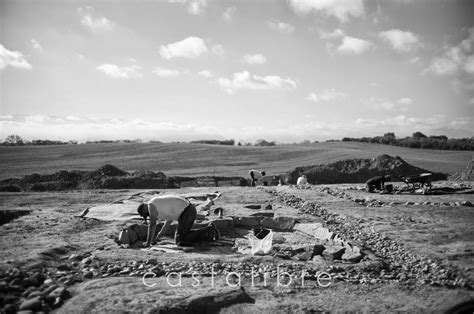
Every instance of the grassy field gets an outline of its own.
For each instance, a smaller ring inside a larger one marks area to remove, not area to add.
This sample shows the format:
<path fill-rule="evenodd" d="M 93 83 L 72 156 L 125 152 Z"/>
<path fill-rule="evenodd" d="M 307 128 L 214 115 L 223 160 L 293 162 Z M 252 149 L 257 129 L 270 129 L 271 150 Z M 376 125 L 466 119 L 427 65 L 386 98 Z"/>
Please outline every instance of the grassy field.
<path fill-rule="evenodd" d="M 0 147 L 0 179 L 23 176 L 34 173 L 46 174 L 61 170 L 93 170 L 105 164 L 111 164 L 127 171 L 140 170 L 162 171 L 167 175 L 195 176 L 200 175 L 246 176 L 249 169 L 264 169 L 269 174 L 280 174 L 299 166 L 330 163 L 341 159 L 354 158 L 372 158 L 380 154 L 397 155 L 409 163 L 433 171 L 439 171 L 451 174 L 465 168 L 472 155 L 470 151 L 445 151 L 414 149 L 385 145 L 362 143 L 337 142 L 302 145 L 289 145 L 269 147 L 252 147 L 176 143 L 172 144 L 90 144 L 51 146 Z"/>

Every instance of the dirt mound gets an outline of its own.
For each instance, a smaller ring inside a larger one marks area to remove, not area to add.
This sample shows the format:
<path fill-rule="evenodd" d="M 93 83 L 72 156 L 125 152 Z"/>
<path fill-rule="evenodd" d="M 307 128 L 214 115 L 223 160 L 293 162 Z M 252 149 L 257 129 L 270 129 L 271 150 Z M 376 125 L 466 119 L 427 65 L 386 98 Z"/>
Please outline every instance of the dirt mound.
<path fill-rule="evenodd" d="M 126 172 L 112 165 L 105 165 L 94 171 L 61 171 L 51 174 L 42 175 L 38 174 L 34 174 L 28 175 L 20 179 L 16 178 L 4 180 L 0 182 L 0 192 L 10 192 L 33 191 L 39 192 L 48 191 L 58 191 L 80 189 L 149 189 L 172 188 L 210 186 L 248 186 L 246 178 L 239 177 L 167 177 L 164 173 L 160 172 L 146 171 Z"/>
<path fill-rule="evenodd" d="M 409 164 L 398 156 L 394 157 L 387 155 L 381 155 L 371 159 L 349 159 L 337 161 L 333 163 L 325 165 L 315 165 L 299 167 L 285 174 L 285 182 L 292 184 L 296 184 L 297 178 L 302 175 L 306 175 L 309 183 L 314 184 L 327 184 L 350 183 L 363 183 L 373 177 L 383 175 L 392 175 L 392 181 L 398 181 L 397 176 L 406 176 L 415 175 L 426 172 L 433 173 L 432 180 L 445 180 L 448 175 L 441 173 L 435 173 L 425 169 L 419 168 Z"/>

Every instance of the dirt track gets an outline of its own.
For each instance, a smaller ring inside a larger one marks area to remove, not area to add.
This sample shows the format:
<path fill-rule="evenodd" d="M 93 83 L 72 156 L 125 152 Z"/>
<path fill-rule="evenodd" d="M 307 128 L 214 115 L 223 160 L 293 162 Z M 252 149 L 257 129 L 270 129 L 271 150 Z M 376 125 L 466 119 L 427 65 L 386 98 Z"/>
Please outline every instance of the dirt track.
<path fill-rule="evenodd" d="M 446 286 L 439 287 L 413 280 L 419 274 L 412 272 L 413 278 L 398 277 L 387 279 L 377 270 L 367 271 L 360 267 L 349 270 L 346 263 L 338 262 L 326 264 L 317 262 L 281 261 L 268 256 L 254 257 L 235 254 L 177 254 L 127 249 L 118 245 L 114 240 L 124 223 L 98 221 L 93 219 L 73 217 L 87 207 L 107 203 L 137 192 L 136 190 L 115 191 L 86 191 L 43 193 L 1 193 L 0 210 L 31 210 L 31 213 L 0 226 L 1 269 L 6 271 L 18 266 L 29 274 L 38 269 L 59 286 L 65 285 L 72 296 L 59 308 L 59 312 L 112 310 L 143 311 L 163 310 L 170 311 L 182 310 L 261 311 L 265 312 L 318 310 L 423 311 L 443 310 L 474 297 L 474 291 L 462 282 L 452 289 Z M 327 185 L 302 189 L 294 187 L 250 188 L 235 187 L 219 188 L 223 195 L 215 204 L 224 208 L 228 215 L 247 215 L 249 210 L 242 207 L 247 204 L 271 204 L 278 215 L 297 217 L 300 222 L 321 221 L 320 217 L 304 214 L 280 200 L 276 195 L 289 195 L 318 204 L 335 218 L 356 222 L 364 229 L 372 229 L 385 240 L 395 241 L 409 253 L 429 260 L 442 270 L 446 266 L 457 270 L 468 282 L 473 279 L 474 234 L 471 227 L 474 222 L 473 207 L 464 206 L 462 202 L 474 202 L 474 195 L 417 196 L 413 195 L 390 195 L 368 194 L 357 189 L 357 185 Z M 193 266 L 201 270 L 210 265 L 217 264 L 224 268 L 238 270 L 243 264 L 270 267 L 281 265 L 286 270 L 318 269 L 330 272 L 334 276 L 329 287 L 320 287 L 314 279 L 308 278 L 304 287 L 296 280 L 288 287 L 278 287 L 273 276 L 265 288 L 260 281 L 253 288 L 248 278 L 242 278 L 243 293 L 226 282 L 225 270 L 216 276 L 215 287 L 211 285 L 209 277 L 203 277 L 199 288 L 193 287 L 192 277 L 183 278 L 183 288 L 173 288 L 168 285 L 164 276 L 153 279 L 154 288 L 144 286 L 141 277 L 119 272 L 126 268 L 138 269 L 142 263 L 144 268 L 163 266 L 171 270 Z M 81 275 L 67 276 L 77 268 L 85 268 L 83 264 L 98 268 L 106 266 L 105 273 L 116 266 L 117 270 L 106 276 L 78 271 Z M 378 251 L 378 244 L 365 243 L 375 255 L 390 256 L 391 252 Z M 4 304 L 13 302 L 11 296 L 22 294 L 2 291 Z M 182 189 L 178 192 L 210 192 L 209 188 Z M 3 278 L 2 290 L 10 284 Z M 44 284 L 35 290 L 45 289 Z M 72 268 L 71 272 L 65 271 L 66 267 Z M 347 239 L 359 243 L 358 239 Z"/>

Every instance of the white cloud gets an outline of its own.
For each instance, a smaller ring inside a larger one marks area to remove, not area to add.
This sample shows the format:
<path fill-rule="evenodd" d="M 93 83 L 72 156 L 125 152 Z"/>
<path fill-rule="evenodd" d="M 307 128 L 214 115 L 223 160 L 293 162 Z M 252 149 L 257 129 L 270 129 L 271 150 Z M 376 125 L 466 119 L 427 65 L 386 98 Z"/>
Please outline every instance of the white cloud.
<path fill-rule="evenodd" d="M 458 45 L 445 48 L 444 53 L 440 56 L 435 57 L 431 62 L 429 67 L 424 71 L 433 73 L 437 75 L 452 75 L 464 72 L 468 74 L 474 74 L 474 28 L 468 30 L 469 36 Z"/>
<path fill-rule="evenodd" d="M 213 75 L 210 71 L 206 70 L 201 70 L 203 71 L 198 72 L 198 76 L 199 75 L 206 78 L 212 78 L 213 76 Z"/>
<path fill-rule="evenodd" d="M 80 22 L 84 27 L 88 28 L 93 31 L 110 31 L 114 29 L 115 25 L 112 21 L 103 16 L 93 16 L 94 9 L 89 6 L 84 8 L 78 8 L 78 12 L 80 16 Z"/>
<path fill-rule="evenodd" d="M 226 9 L 222 15 L 223 19 L 228 22 L 231 22 L 236 11 L 236 7 L 235 6 L 231 6 Z"/>
<path fill-rule="evenodd" d="M 471 56 L 468 56 L 464 64 L 464 68 L 463 66 L 464 71 L 470 74 L 474 74 L 474 55 L 469 55 Z"/>
<path fill-rule="evenodd" d="M 160 77 L 165 78 L 176 77 L 180 75 L 180 71 L 171 69 L 157 67 L 151 72 L 153 73 Z"/>
<path fill-rule="evenodd" d="M 108 76 L 115 79 L 135 79 L 142 78 L 143 75 L 141 73 L 141 67 L 137 65 L 126 66 L 124 67 L 120 67 L 114 64 L 103 64 L 99 66 L 96 69 L 102 72 Z"/>
<path fill-rule="evenodd" d="M 164 59 L 169 59 L 177 57 L 188 58 L 196 58 L 203 54 L 207 53 L 208 49 L 205 43 L 202 39 L 198 37 L 190 36 L 180 41 L 166 45 L 160 46 L 160 54 Z"/>
<path fill-rule="evenodd" d="M 379 110 L 392 112 L 395 111 L 403 112 L 408 111 L 409 105 L 413 104 L 413 99 L 406 97 L 401 98 L 396 101 L 391 100 L 386 98 L 370 97 L 369 99 L 361 102 L 372 110 Z"/>
<path fill-rule="evenodd" d="M 405 98 L 400 98 L 397 102 L 398 104 L 403 105 L 409 105 L 413 104 L 413 100 L 411 98 L 403 97 Z"/>
<path fill-rule="evenodd" d="M 25 121 L 28 123 L 43 123 L 51 119 L 49 116 L 45 115 L 33 115 L 31 116 L 27 116 L 25 117 Z"/>
<path fill-rule="evenodd" d="M 333 88 L 331 89 L 325 90 L 320 93 L 316 94 L 315 92 L 311 92 L 306 98 L 306 100 L 318 103 L 319 102 L 328 102 L 332 101 L 341 100 L 345 98 L 346 96 L 344 93 L 340 92 Z"/>
<path fill-rule="evenodd" d="M 216 55 L 220 57 L 222 57 L 225 53 L 223 46 L 220 44 L 216 44 L 212 46 L 211 51 Z"/>
<path fill-rule="evenodd" d="M 374 45 L 372 42 L 357 38 L 348 36 L 345 36 L 342 41 L 341 45 L 338 46 L 336 51 L 340 54 L 354 55 L 361 54 L 371 49 Z"/>
<path fill-rule="evenodd" d="M 267 60 L 265 56 L 262 54 L 248 54 L 243 57 L 243 62 L 249 64 L 253 65 L 260 64 L 265 64 Z"/>
<path fill-rule="evenodd" d="M 363 0 L 289 0 L 289 3 L 295 12 L 304 14 L 309 13 L 313 11 L 317 12 L 321 12 L 329 16 L 335 17 L 341 22 L 347 22 L 350 17 L 359 17 L 363 16 L 365 12 Z"/>
<path fill-rule="evenodd" d="M 344 37 L 345 35 L 344 31 L 340 29 L 336 29 L 332 32 L 327 32 L 321 31 L 319 32 L 321 40 L 322 39 L 336 39 Z"/>
<path fill-rule="evenodd" d="M 21 52 L 17 51 L 11 51 L 6 48 L 2 45 L 0 43 L 0 70 L 2 70 L 9 66 L 14 68 L 30 70 L 32 67 L 30 63 L 26 60 Z"/>
<path fill-rule="evenodd" d="M 450 117 L 438 115 L 425 115 L 420 117 L 401 115 L 390 115 L 384 119 L 351 118 L 347 120 L 338 120 L 334 122 L 320 122 L 312 116 L 302 113 L 301 117 L 311 118 L 310 122 L 292 123 L 274 123 L 270 126 L 254 125 L 246 125 L 239 127 L 219 127 L 209 124 L 173 123 L 175 122 L 134 119 L 121 119 L 89 117 L 81 117 L 79 121 L 68 121 L 65 117 L 51 116 L 13 116 L 0 116 L 0 139 L 12 134 L 18 134 L 27 140 L 41 138 L 46 139 L 77 140 L 81 142 L 88 140 L 101 140 L 105 139 L 114 140 L 140 138 L 144 140 L 177 141 L 186 141 L 198 139 L 233 138 L 256 139 L 261 138 L 285 142 L 298 141 L 305 139 L 330 139 L 341 138 L 345 136 L 359 137 L 377 134 L 381 135 L 389 131 L 401 137 L 410 135 L 415 129 L 427 134 L 444 134 L 450 137 L 465 137 L 472 132 L 474 117 Z"/>
<path fill-rule="evenodd" d="M 37 40 L 33 39 L 30 40 L 30 41 L 33 49 L 37 50 L 42 53 L 43 49 L 41 45 Z"/>
<path fill-rule="evenodd" d="M 205 0 L 169 0 L 170 3 L 177 3 L 181 4 L 186 5 L 188 13 L 192 15 L 200 15 L 204 13 L 207 6 L 207 1 Z"/>
<path fill-rule="evenodd" d="M 82 119 L 80 118 L 79 117 L 70 115 L 71 116 L 67 116 L 65 119 L 69 121 L 79 121 Z"/>
<path fill-rule="evenodd" d="M 275 75 L 271 75 L 263 76 L 251 75 L 247 70 L 246 71 L 234 73 L 232 79 L 223 78 L 219 78 L 217 82 L 224 90 L 230 94 L 232 94 L 236 91 L 241 89 L 260 90 L 291 90 L 296 88 L 296 82 L 289 78 L 283 78 L 279 76 Z"/>
<path fill-rule="evenodd" d="M 283 34 L 288 34 L 292 33 L 295 29 L 295 27 L 291 24 L 275 20 L 271 20 L 267 22 L 268 27 L 273 30 L 276 31 L 277 31 Z"/>
<path fill-rule="evenodd" d="M 397 29 L 393 29 L 391 30 L 379 32 L 379 36 L 382 40 L 391 45 L 392 48 L 398 52 L 404 53 L 412 51 L 416 49 L 422 45 L 421 40 L 419 36 L 409 31 L 404 31 Z"/>

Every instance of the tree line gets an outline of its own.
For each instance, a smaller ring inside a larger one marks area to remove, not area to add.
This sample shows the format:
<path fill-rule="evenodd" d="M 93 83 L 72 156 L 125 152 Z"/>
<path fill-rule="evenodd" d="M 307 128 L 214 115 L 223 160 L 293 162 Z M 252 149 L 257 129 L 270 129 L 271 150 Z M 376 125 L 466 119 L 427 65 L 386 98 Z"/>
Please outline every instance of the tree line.
<path fill-rule="evenodd" d="M 427 136 L 420 132 L 413 133 L 411 137 L 397 138 L 392 131 L 381 136 L 355 138 L 345 137 L 341 140 L 344 142 L 356 142 L 373 143 L 398 146 L 413 148 L 447 150 L 457 150 L 470 151 L 474 150 L 474 137 L 457 139 L 449 138 L 444 135 L 434 136 Z M 35 140 L 29 141 L 24 139 L 17 135 L 9 135 L 0 145 L 7 146 L 48 145 L 55 145 L 78 144 L 77 141 L 41 140 Z M 232 139 L 228 140 L 198 140 L 192 141 L 189 143 L 214 145 L 243 146 L 274 146 L 278 144 L 274 141 L 268 141 L 264 139 L 258 139 L 255 143 L 245 142 L 236 142 Z M 130 143 L 143 143 L 141 139 L 133 140 L 107 140 L 87 141 L 86 144 Z M 312 144 L 307 139 L 300 143 L 301 144 Z M 329 140 L 325 142 L 339 142 L 339 140 Z M 162 143 L 159 141 L 149 141 L 149 143 Z M 172 142 L 175 143 L 187 143 L 185 142 Z M 312 143 L 318 143 L 317 141 Z"/>
<path fill-rule="evenodd" d="M 474 150 L 474 137 L 457 139 L 447 137 L 444 135 L 435 136 L 437 135 L 427 136 L 421 132 L 414 132 L 411 137 L 400 138 L 396 138 L 395 134 L 391 132 L 385 134 L 382 136 L 368 137 L 356 138 L 344 137 L 341 141 L 348 142 L 357 142 L 374 143 L 414 148 L 428 149 L 445 150 L 457 150 L 470 151 Z"/>

